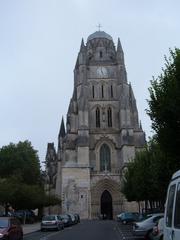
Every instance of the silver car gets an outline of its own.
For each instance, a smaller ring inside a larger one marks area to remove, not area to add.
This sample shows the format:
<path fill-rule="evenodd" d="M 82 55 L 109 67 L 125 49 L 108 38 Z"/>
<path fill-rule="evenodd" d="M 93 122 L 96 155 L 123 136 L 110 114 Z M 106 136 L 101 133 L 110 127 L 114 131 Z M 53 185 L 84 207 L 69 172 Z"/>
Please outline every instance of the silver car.
<path fill-rule="evenodd" d="M 161 218 L 160 220 L 159 218 L 158 225 L 153 228 L 153 230 L 148 237 L 149 237 L 150 240 L 163 240 L 163 232 L 164 222 L 164 218 Z"/>
<path fill-rule="evenodd" d="M 60 217 L 57 215 L 47 215 L 43 217 L 41 223 L 41 231 L 47 230 L 51 230 L 54 229 L 59 230 L 64 229 L 64 224 Z"/>
<path fill-rule="evenodd" d="M 135 222 L 133 226 L 133 232 L 134 236 L 138 236 L 139 238 L 143 238 L 148 237 L 149 233 L 153 230 L 153 227 L 157 225 L 158 220 L 163 217 L 164 217 L 164 214 L 162 213 L 157 213 L 155 214 L 150 214 L 146 216 L 148 217 L 144 220 L 140 222 Z"/>

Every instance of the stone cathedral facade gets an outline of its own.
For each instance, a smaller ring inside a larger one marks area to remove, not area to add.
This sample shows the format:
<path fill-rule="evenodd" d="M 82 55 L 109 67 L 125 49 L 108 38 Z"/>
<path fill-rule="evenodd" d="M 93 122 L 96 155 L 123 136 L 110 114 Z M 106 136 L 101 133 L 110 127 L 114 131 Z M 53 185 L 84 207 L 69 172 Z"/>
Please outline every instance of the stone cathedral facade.
<path fill-rule="evenodd" d="M 61 206 L 53 207 L 51 211 L 79 213 L 82 218 L 96 218 L 101 214 L 110 219 L 114 218 L 119 212 L 127 210 L 135 210 L 135 204 L 128 203 L 121 192 L 121 186 L 123 170 L 128 162 L 135 156 L 135 152 L 141 150 L 145 144 L 145 136 L 138 118 L 138 113 L 135 98 L 131 86 L 128 82 L 124 60 L 124 55 L 119 38 L 116 48 L 111 36 L 103 31 L 97 31 L 88 37 L 86 45 L 82 39 L 74 71 L 74 87 L 72 97 L 70 101 L 66 119 L 66 127 L 65 129 L 63 117 L 61 122 L 60 131 L 58 137 L 58 147 L 56 151 L 53 143 L 48 143 L 46 158 L 46 186 L 48 191 L 61 197 L 62 201 Z"/>

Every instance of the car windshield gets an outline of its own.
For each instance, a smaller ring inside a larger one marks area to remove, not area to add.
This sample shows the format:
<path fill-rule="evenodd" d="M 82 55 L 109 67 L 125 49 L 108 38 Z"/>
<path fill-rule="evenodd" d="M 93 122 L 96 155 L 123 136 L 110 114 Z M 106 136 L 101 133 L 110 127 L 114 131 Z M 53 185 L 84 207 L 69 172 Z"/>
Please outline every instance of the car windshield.
<path fill-rule="evenodd" d="M 66 215 L 60 215 L 60 217 L 64 219 L 68 219 L 68 216 Z"/>
<path fill-rule="evenodd" d="M 44 216 L 42 220 L 45 221 L 50 221 L 55 220 L 55 216 L 51 215 L 47 215 L 49 216 Z"/>
<path fill-rule="evenodd" d="M 139 215 L 138 219 L 137 217 L 137 222 L 141 222 L 146 220 L 150 218 L 151 217 L 153 216 L 151 215 Z"/>
<path fill-rule="evenodd" d="M 125 217 L 130 217 L 134 214 L 131 213 L 125 213 Z"/>
<path fill-rule="evenodd" d="M 0 219 L 0 228 L 4 228 L 8 227 L 8 220 L 6 219 Z"/>

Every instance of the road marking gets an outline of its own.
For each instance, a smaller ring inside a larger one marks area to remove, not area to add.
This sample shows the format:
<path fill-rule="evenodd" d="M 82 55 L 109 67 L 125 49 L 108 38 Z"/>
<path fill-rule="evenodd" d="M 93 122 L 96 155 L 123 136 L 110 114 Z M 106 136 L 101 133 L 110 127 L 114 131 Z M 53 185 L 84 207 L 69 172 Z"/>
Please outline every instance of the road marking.
<path fill-rule="evenodd" d="M 62 231 L 58 231 L 58 232 L 51 233 L 46 236 L 41 237 L 40 240 L 48 240 L 50 236 L 51 237 L 54 236 L 60 233 Z"/>

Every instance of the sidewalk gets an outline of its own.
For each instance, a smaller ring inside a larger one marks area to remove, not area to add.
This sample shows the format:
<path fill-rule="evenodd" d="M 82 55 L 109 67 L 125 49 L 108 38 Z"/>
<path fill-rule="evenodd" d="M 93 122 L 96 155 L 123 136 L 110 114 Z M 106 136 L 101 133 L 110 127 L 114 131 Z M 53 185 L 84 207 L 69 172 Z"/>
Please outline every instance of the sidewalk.
<path fill-rule="evenodd" d="M 26 224 L 22 225 L 24 235 L 30 233 L 37 231 L 41 230 L 40 229 L 40 222 L 36 222 L 38 223 L 30 224 Z"/>

